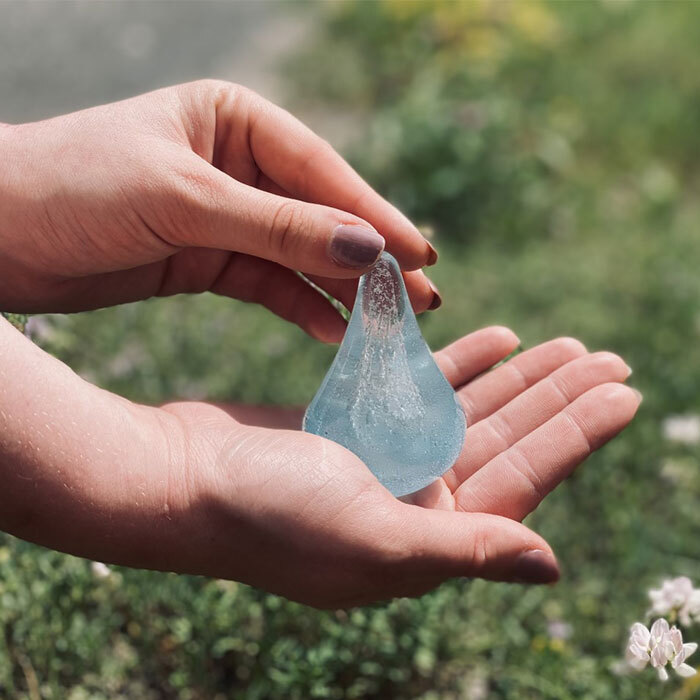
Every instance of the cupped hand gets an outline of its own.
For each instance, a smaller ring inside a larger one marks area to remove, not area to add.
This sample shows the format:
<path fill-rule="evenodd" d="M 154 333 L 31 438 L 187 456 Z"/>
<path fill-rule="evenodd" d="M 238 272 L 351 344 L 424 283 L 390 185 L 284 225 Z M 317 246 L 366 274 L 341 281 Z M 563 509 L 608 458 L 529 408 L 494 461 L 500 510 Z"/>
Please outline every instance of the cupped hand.
<path fill-rule="evenodd" d="M 3 234 L 0 246 L 0 309 L 31 312 L 74 311 L 183 292 L 206 291 L 260 303 L 323 341 L 339 341 L 345 323 L 329 302 L 294 272 L 304 272 L 319 286 L 351 308 L 358 276 L 374 263 L 385 246 L 399 261 L 416 311 L 437 307 L 440 296 L 419 267 L 435 262 L 436 252 L 407 219 L 369 187 L 329 145 L 286 112 L 241 86 L 206 79 L 40 122 L 16 126 L 0 125 L 0 230 Z"/>
<path fill-rule="evenodd" d="M 547 542 L 519 523 L 582 461 L 625 427 L 634 416 L 642 397 L 623 383 L 631 371 L 621 358 L 610 352 L 589 353 L 579 341 L 567 337 L 551 341 L 520 354 L 487 372 L 517 347 L 518 339 L 509 329 L 494 327 L 472 333 L 434 355 L 437 362 L 458 393 L 469 423 L 463 453 L 446 475 L 419 493 L 397 502 L 382 488 L 353 455 L 318 437 L 297 433 L 258 434 L 260 443 L 245 448 L 253 473 L 259 456 L 258 444 L 271 459 L 264 458 L 257 464 L 274 464 L 272 473 L 260 466 L 254 503 L 288 502 L 292 511 L 286 511 L 283 528 L 274 537 L 291 537 L 289 553 L 277 575 L 277 591 L 316 605 L 344 605 L 424 592 L 451 575 L 536 583 L 551 582 L 559 576 L 556 561 Z M 298 427 L 301 412 L 281 409 L 264 410 L 233 406 L 227 412 L 245 423 Z M 217 492 L 225 492 L 235 474 L 223 467 Z M 230 462 L 237 453 L 233 438 Z M 180 405 L 176 410 L 189 412 L 191 407 Z M 314 572 L 311 585 L 304 572 Z M 304 459 L 290 458 L 289 449 Z"/>
<path fill-rule="evenodd" d="M 349 606 L 393 597 L 422 594 L 447 578 L 461 576 L 535 583 L 554 582 L 559 568 L 547 542 L 519 522 L 579 463 L 631 421 L 641 397 L 622 383 L 630 372 L 622 359 L 610 353 L 589 353 L 574 339 L 555 340 L 520 354 L 489 372 L 483 373 L 513 350 L 518 339 L 505 328 L 489 328 L 467 336 L 435 355 L 439 365 L 457 389 L 470 423 L 462 456 L 444 478 L 407 501 L 396 500 L 351 452 L 325 439 L 281 426 L 298 424 L 299 412 L 215 406 L 197 402 L 178 403 L 159 408 L 139 406 L 89 385 L 13 331 L 0 352 L 17 345 L 18 372 L 43 388 L 40 396 L 9 383 L 0 388 L 0 398 L 19 409 L 0 415 L 0 468 L 5 486 L 0 496 L 0 528 L 45 545 L 95 559 L 127 565 L 234 579 L 319 607 Z"/>

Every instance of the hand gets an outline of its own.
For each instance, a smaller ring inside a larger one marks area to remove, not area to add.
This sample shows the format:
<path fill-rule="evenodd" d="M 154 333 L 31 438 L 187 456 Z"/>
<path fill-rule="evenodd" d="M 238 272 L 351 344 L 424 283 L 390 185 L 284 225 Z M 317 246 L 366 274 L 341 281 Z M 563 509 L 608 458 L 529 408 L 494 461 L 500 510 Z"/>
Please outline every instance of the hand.
<path fill-rule="evenodd" d="M 439 295 L 419 268 L 436 260 L 435 251 L 404 216 L 372 190 L 331 147 L 290 115 L 243 87 L 215 81 L 200 81 L 33 124 L 0 127 L 0 231 L 4 232 L 0 246 L 0 308 L 28 312 L 75 311 L 159 296 L 207 290 L 264 305 L 323 341 L 340 341 L 346 324 L 332 306 L 293 271 L 306 272 L 319 286 L 351 308 L 358 278 L 377 258 L 385 246 L 401 263 L 416 311 L 439 305 Z"/>
<path fill-rule="evenodd" d="M 516 356 L 492 371 L 484 373 L 514 350 L 519 342 L 513 332 L 503 327 L 491 327 L 468 335 L 435 354 L 436 361 L 457 392 L 467 417 L 468 428 L 463 450 L 455 465 L 440 479 L 421 491 L 401 500 L 428 508 L 497 514 L 519 521 L 535 509 L 541 500 L 593 452 L 623 429 L 633 417 L 642 397 L 636 390 L 621 385 L 632 372 L 620 357 L 608 352 L 589 353 L 578 340 L 562 338 L 545 343 Z M 234 405 L 225 407 L 240 423 L 278 428 L 300 428 L 304 410 L 279 407 L 255 407 Z"/>
<path fill-rule="evenodd" d="M 350 602 L 366 602 L 384 597 L 415 594 L 431 588 L 445 578 L 456 575 L 526 582 L 555 581 L 559 572 L 550 548 L 543 540 L 515 522 L 523 519 L 579 464 L 627 425 L 640 405 L 641 395 L 623 384 L 631 371 L 621 358 L 609 352 L 588 353 L 580 342 L 570 338 L 555 339 L 518 355 L 488 373 L 482 374 L 517 348 L 518 339 L 508 328 L 492 327 L 473 333 L 436 353 L 434 357 L 460 397 L 469 424 L 463 452 L 453 467 L 440 479 L 417 494 L 401 499 L 410 507 L 401 512 L 398 502 L 383 502 L 383 508 L 366 504 L 374 490 L 364 479 L 354 485 L 361 490 L 367 511 L 358 513 L 356 521 L 345 526 L 374 533 L 376 547 L 387 541 L 402 552 L 390 551 L 389 562 L 382 562 L 380 552 L 375 563 L 384 573 L 379 584 L 349 597 Z M 230 406 L 227 412 L 243 422 L 281 427 L 299 427 L 302 414 L 300 410 Z M 348 462 L 341 476 L 330 482 L 329 492 L 349 495 L 341 517 L 350 521 L 355 508 L 349 501 L 355 471 Z M 343 570 L 344 584 L 353 586 L 351 575 Z M 454 511 L 440 518 L 429 510 Z M 336 593 L 344 589 L 340 582 L 334 583 Z M 415 506 L 428 510 L 422 514 Z"/>
<path fill-rule="evenodd" d="M 176 403 L 157 409 L 133 404 L 87 384 L 11 330 L 0 345 L 0 361 L 10 353 L 17 358 L 17 374 L 42 387 L 41 397 L 10 381 L 0 386 L 0 405 L 20 407 L 0 414 L 0 527 L 19 536 L 80 555 L 128 565 L 236 579 L 320 607 L 348 606 L 401 595 L 418 595 L 454 575 L 539 583 L 557 580 L 557 563 L 546 541 L 516 521 L 525 516 L 577 463 L 631 420 L 640 399 L 620 383 L 629 373 L 621 359 L 609 354 L 588 355 L 576 340 L 553 341 L 521 355 L 460 389 L 471 423 L 463 456 L 440 483 L 416 497 L 421 505 L 396 501 L 355 455 L 328 440 L 301 432 L 245 425 L 221 408 L 201 403 Z M 470 335 L 436 355 L 449 380 L 460 386 L 509 353 L 518 341 L 509 330 L 492 328 Z"/>
<path fill-rule="evenodd" d="M 493 327 L 468 335 L 434 355 L 435 359 L 456 390 L 467 417 L 468 428 L 464 448 L 455 465 L 441 479 L 407 500 L 426 507 L 475 513 L 484 512 L 520 521 L 537 507 L 543 498 L 593 452 L 617 434 L 631 421 L 641 401 L 641 393 L 622 384 L 632 372 L 621 358 L 610 352 L 588 353 L 583 344 L 573 338 L 562 338 L 545 343 L 516 356 L 487 374 L 481 374 L 513 351 L 519 341 L 509 329 Z"/>

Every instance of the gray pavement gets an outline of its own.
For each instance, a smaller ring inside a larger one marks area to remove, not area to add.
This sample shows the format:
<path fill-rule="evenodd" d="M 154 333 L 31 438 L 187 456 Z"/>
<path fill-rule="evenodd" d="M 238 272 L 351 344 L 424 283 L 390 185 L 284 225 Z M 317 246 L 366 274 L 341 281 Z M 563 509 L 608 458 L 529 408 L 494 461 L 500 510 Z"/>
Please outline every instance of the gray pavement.
<path fill-rule="evenodd" d="M 302 8 L 274 0 L 233 0 L 227 1 L 191 0 L 187 2 L 103 0 L 38 1 L 0 0 L 0 121 L 12 123 L 35 120 L 134 95 L 162 86 L 205 77 L 217 77 L 245 84 L 273 99 L 284 99 L 274 71 L 275 62 L 297 42 L 301 41 L 308 23 Z"/>

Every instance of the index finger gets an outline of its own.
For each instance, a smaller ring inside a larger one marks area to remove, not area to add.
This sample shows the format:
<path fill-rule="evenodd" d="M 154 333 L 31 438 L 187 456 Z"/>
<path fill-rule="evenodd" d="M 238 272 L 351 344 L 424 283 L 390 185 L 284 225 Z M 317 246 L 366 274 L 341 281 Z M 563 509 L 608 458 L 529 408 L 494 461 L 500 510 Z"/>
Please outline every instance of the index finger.
<path fill-rule="evenodd" d="M 239 99 L 244 103 L 247 116 L 248 141 L 253 159 L 264 175 L 293 196 L 306 201 L 337 208 L 365 219 L 385 238 L 387 250 L 395 256 L 404 270 L 412 270 L 434 263 L 438 257 L 434 249 L 407 218 L 369 186 L 331 146 L 287 111 L 272 104 L 252 91 L 244 90 Z"/>

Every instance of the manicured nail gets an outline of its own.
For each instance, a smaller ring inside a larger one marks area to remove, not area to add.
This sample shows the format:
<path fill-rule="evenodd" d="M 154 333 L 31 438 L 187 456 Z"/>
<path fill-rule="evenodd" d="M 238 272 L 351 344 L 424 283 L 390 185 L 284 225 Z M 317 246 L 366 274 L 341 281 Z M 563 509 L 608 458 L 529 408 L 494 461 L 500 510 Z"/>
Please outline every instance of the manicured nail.
<path fill-rule="evenodd" d="M 634 393 L 637 397 L 640 404 L 643 400 L 643 394 L 638 390 L 636 388 L 630 387 Z"/>
<path fill-rule="evenodd" d="M 439 308 L 442 303 L 442 299 L 439 291 L 436 286 L 432 281 L 428 279 L 428 282 L 433 293 L 433 298 L 429 306 L 429 310 L 435 310 Z"/>
<path fill-rule="evenodd" d="M 426 264 L 427 266 L 431 266 L 435 264 L 438 259 L 438 255 L 437 251 L 434 247 L 430 242 L 426 240 L 427 245 L 429 249 L 429 252 Z"/>
<path fill-rule="evenodd" d="M 555 559 L 551 554 L 542 550 L 535 549 L 526 551 L 520 554 L 515 563 L 514 574 L 516 582 L 539 584 L 553 583 L 559 579 L 559 569 Z"/>
<path fill-rule="evenodd" d="M 336 227 L 331 236 L 329 244 L 329 253 L 334 262 L 344 267 L 356 269 L 365 268 L 376 262 L 384 249 L 385 241 L 381 235 L 372 229 L 359 225 L 350 225 L 344 224 Z"/>

